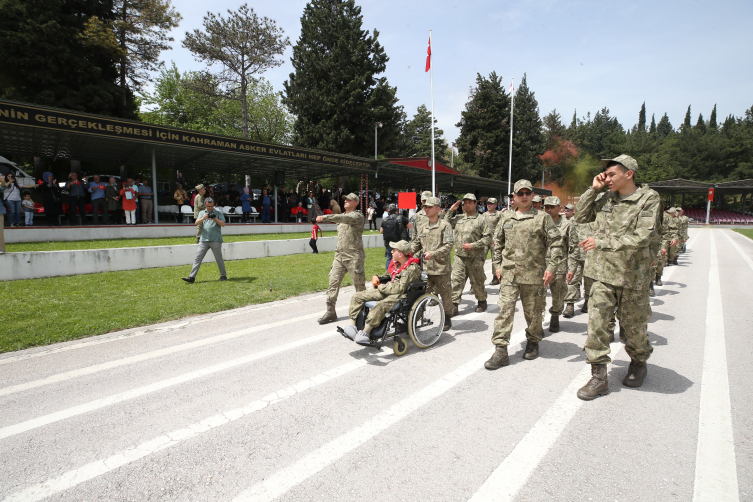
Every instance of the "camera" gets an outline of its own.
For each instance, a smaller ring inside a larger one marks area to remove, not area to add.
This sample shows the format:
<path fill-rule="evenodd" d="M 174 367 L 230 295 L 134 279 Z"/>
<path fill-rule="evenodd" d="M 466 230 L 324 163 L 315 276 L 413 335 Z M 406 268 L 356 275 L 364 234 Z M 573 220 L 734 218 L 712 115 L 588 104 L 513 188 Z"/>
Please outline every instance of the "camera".
<path fill-rule="evenodd" d="M 211 212 L 206 214 L 207 218 L 212 219 L 216 218 L 216 214 L 213 212 Z"/>

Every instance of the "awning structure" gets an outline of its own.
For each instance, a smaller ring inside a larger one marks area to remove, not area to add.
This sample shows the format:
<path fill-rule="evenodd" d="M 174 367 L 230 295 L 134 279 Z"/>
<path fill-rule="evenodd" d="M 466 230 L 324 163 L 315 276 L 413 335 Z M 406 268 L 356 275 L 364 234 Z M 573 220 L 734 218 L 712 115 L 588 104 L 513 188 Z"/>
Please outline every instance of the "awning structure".
<path fill-rule="evenodd" d="M 741 195 L 741 208 L 742 212 L 746 212 L 746 198 L 748 194 L 753 193 L 753 179 L 741 180 L 716 183 L 703 182 L 681 179 L 673 179 L 664 181 L 652 182 L 647 185 L 661 194 L 669 194 L 672 206 L 674 203 L 674 196 L 677 194 L 682 195 L 688 193 L 708 193 L 709 189 L 713 188 L 715 197 L 719 195 Z M 717 204 L 722 199 L 716 199 Z"/>

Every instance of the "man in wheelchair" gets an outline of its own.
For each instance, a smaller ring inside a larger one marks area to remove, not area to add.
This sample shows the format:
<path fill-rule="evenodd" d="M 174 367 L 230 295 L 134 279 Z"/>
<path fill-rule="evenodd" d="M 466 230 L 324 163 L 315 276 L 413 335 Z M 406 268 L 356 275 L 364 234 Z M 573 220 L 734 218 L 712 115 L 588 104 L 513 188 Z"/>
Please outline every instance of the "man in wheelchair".
<path fill-rule="evenodd" d="M 420 260 L 412 256 L 410 243 L 402 240 L 398 242 L 390 242 L 389 245 L 392 249 L 392 259 L 386 276 L 373 276 L 372 281 L 373 289 L 355 293 L 350 302 L 349 315 L 351 320 L 349 325 L 340 331 L 343 335 L 361 345 L 367 346 L 371 345 L 370 336 L 372 329 L 379 327 L 386 315 L 400 300 L 404 299 L 411 284 L 420 281 L 421 271 Z M 376 306 L 370 309 L 362 330 L 356 329 L 356 320 L 365 303 L 370 301 L 377 301 Z"/>

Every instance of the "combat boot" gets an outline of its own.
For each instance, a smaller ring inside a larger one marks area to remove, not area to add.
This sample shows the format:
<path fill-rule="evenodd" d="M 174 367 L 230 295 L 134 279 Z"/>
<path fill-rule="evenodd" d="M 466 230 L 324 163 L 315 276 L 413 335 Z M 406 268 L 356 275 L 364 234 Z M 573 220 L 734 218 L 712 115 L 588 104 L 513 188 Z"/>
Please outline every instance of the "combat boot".
<path fill-rule="evenodd" d="M 614 342 L 615 341 L 614 330 L 612 330 L 609 335 L 609 342 L 610 344 Z"/>
<path fill-rule="evenodd" d="M 660 276 L 657 275 L 656 277 L 655 284 L 657 286 L 663 286 L 663 283 Z"/>
<path fill-rule="evenodd" d="M 623 381 L 623 385 L 632 388 L 636 388 L 641 386 L 647 373 L 647 367 L 646 362 L 639 362 L 631 360 L 628 368 L 628 372 Z"/>
<path fill-rule="evenodd" d="M 557 315 L 552 314 L 548 330 L 553 333 L 560 332 L 559 316 Z"/>
<path fill-rule="evenodd" d="M 609 393 L 607 374 L 607 364 L 592 364 L 592 376 L 588 383 L 577 392 L 577 397 L 583 400 L 589 401 L 594 399 L 600 395 L 604 395 Z"/>
<path fill-rule="evenodd" d="M 455 303 L 454 306 L 453 313 L 452 311 L 451 317 L 454 317 L 459 315 L 459 304 Z"/>
<path fill-rule="evenodd" d="M 567 318 L 571 318 L 574 317 L 574 304 L 572 303 L 568 303 L 563 313 L 563 317 Z"/>
<path fill-rule="evenodd" d="M 484 363 L 484 367 L 489 370 L 495 370 L 501 367 L 509 365 L 509 358 L 508 353 L 507 346 L 497 346 L 495 351 L 491 358 Z"/>
<path fill-rule="evenodd" d="M 443 332 L 449 330 L 452 326 L 451 320 L 448 316 L 445 320 L 443 328 Z"/>
<path fill-rule="evenodd" d="M 325 324 L 337 320 L 337 315 L 335 309 L 335 304 L 333 303 L 327 302 L 327 309 L 325 313 L 322 317 L 318 319 L 318 324 Z"/>
<path fill-rule="evenodd" d="M 588 313 L 588 298 L 586 298 L 582 307 L 581 310 L 582 313 Z"/>
<path fill-rule="evenodd" d="M 490 285 L 495 286 L 493 285 L 498 285 L 500 284 L 499 280 L 495 275 L 492 280 L 489 284 Z"/>
<path fill-rule="evenodd" d="M 649 286 L 649 295 L 650 297 L 654 297 L 656 293 L 655 292 L 654 287 L 654 283 L 652 280 Z"/>
<path fill-rule="evenodd" d="M 528 360 L 532 360 L 536 359 L 539 355 L 539 344 L 540 343 L 528 340 L 525 349 L 524 355 L 524 359 Z"/>
<path fill-rule="evenodd" d="M 481 312 L 485 312 L 487 309 L 487 301 L 479 301 L 475 311 L 476 312 L 480 313 Z"/>
<path fill-rule="evenodd" d="M 621 326 L 620 325 L 619 336 L 619 337 L 622 343 L 627 343 L 627 339 L 624 328 Z"/>
<path fill-rule="evenodd" d="M 678 258 L 674 258 L 673 263 L 674 265 L 678 265 Z"/>

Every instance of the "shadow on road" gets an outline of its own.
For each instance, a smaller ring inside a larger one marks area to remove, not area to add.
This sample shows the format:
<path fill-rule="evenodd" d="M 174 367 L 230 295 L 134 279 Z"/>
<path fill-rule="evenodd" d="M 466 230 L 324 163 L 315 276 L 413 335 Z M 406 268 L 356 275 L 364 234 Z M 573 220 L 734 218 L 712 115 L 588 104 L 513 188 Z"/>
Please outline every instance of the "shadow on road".
<path fill-rule="evenodd" d="M 652 316 L 648 323 L 652 323 L 658 320 L 673 320 L 676 318 L 673 316 L 654 311 Z"/>
<path fill-rule="evenodd" d="M 660 393 L 665 394 L 678 394 L 683 393 L 693 386 L 694 382 L 673 370 L 651 364 L 649 359 L 646 379 L 641 387 L 636 389 L 624 387 L 622 381 L 627 372 L 629 362 L 623 361 L 613 361 L 608 375 L 610 392 L 631 391 Z"/>

